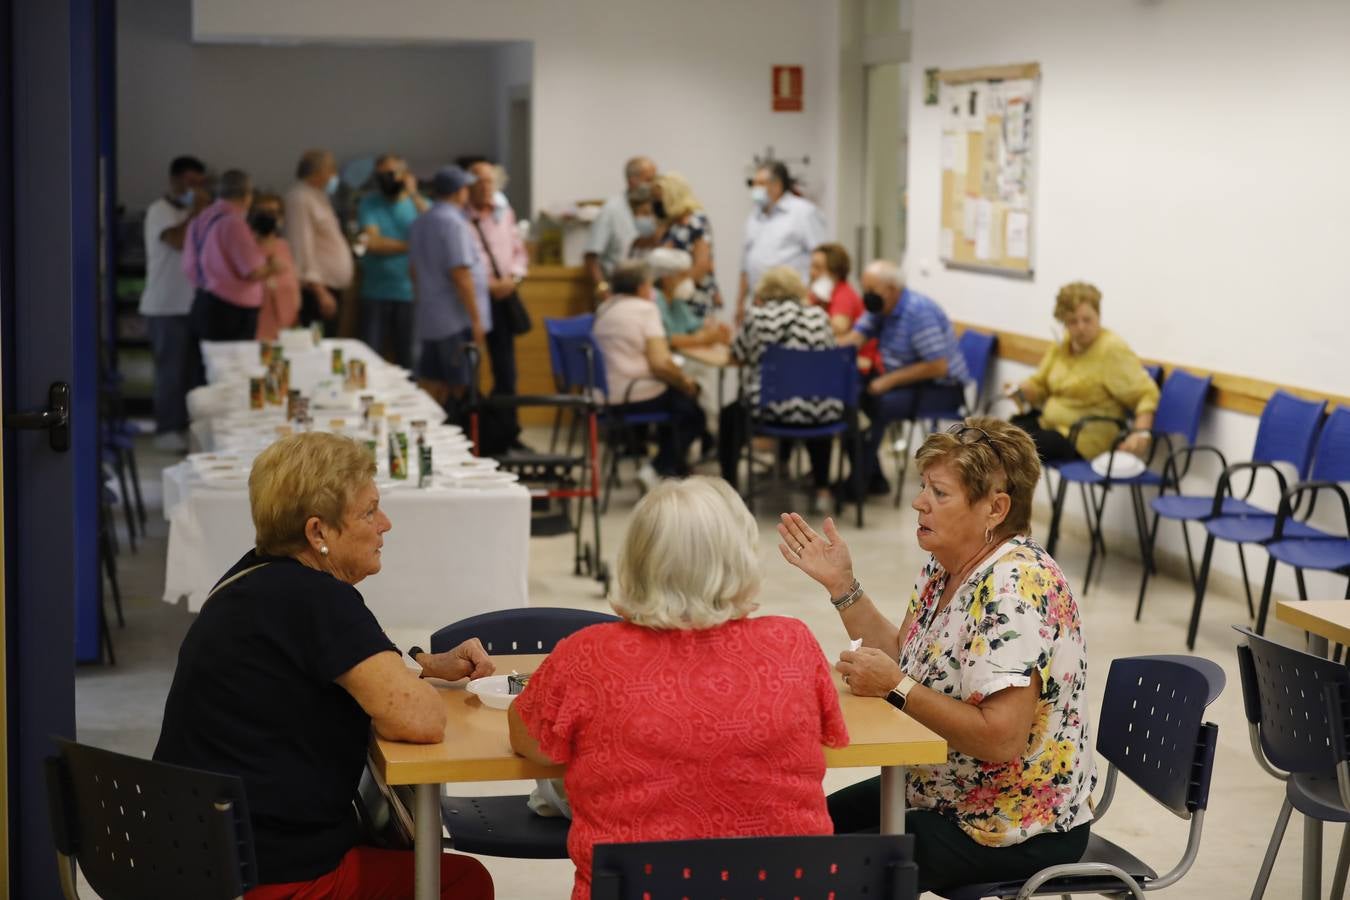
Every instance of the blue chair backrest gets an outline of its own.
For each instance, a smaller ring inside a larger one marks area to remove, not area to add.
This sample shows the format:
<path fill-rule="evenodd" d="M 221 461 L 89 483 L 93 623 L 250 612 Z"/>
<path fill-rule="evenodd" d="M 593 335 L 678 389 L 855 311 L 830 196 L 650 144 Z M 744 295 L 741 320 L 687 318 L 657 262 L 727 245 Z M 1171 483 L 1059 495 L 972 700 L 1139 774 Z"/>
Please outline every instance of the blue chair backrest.
<path fill-rule="evenodd" d="M 1338 406 L 1325 421 L 1321 430 L 1312 464 L 1311 479 L 1317 481 L 1343 482 L 1350 481 L 1350 408 Z"/>
<path fill-rule="evenodd" d="M 1107 680 L 1101 715 L 1098 721 L 1097 753 L 1161 804 L 1180 815 L 1206 807 L 1214 752 L 1217 742 L 1217 726 L 1203 721 L 1206 707 L 1222 692 L 1226 679 L 1219 665 L 1199 657 L 1167 655 L 1119 658 L 1112 661 Z"/>
<path fill-rule="evenodd" d="M 1325 405 L 1323 401 L 1305 400 L 1278 389 L 1270 397 L 1261 415 L 1252 460 L 1259 462 L 1287 462 L 1295 468 L 1299 480 L 1306 477 L 1315 440 Z"/>
<path fill-rule="evenodd" d="M 1155 429 L 1168 434 L 1183 435 L 1188 444 L 1194 444 L 1211 381 L 1211 376 L 1199 377 L 1175 368 L 1162 387 L 1154 422 Z"/>
<path fill-rule="evenodd" d="M 566 318 L 545 318 L 544 322 L 548 343 L 551 366 L 558 391 L 566 391 L 576 387 L 584 386 L 584 378 L 580 381 L 568 381 L 569 372 L 563 349 L 563 341 L 570 338 L 588 337 L 592 333 L 594 321 L 594 314 L 589 313 Z"/>
<path fill-rule="evenodd" d="M 975 401 L 979 400 L 987 371 L 997 343 L 997 336 L 980 332 L 967 328 L 959 337 L 959 348 L 963 355 L 975 389 Z"/>
<path fill-rule="evenodd" d="M 546 607 L 528 607 L 488 612 L 467 618 L 440 629 L 431 636 L 430 650 L 434 653 L 446 652 L 473 636 L 479 638 L 489 653 L 503 654 L 549 653 L 564 638 L 581 629 L 597 623 L 621 621 L 617 616 L 596 611 Z"/>
<path fill-rule="evenodd" d="M 1342 697 L 1350 686 L 1350 670 L 1345 665 L 1298 650 L 1257 635 L 1246 627 L 1236 627 L 1246 643 L 1237 647 L 1246 715 L 1250 723 L 1258 726 L 1262 750 L 1273 765 L 1288 772 L 1305 773 L 1331 773 L 1338 761 L 1334 748 L 1333 731 L 1343 727 L 1344 719 L 1334 723 L 1329 716 L 1327 687 L 1333 685 Z"/>
<path fill-rule="evenodd" d="M 789 349 L 778 345 L 768 346 L 761 361 L 760 406 L 797 398 L 826 399 L 838 399 L 848 408 L 858 403 L 859 379 L 856 362 L 856 349 L 851 347 L 816 350 Z"/>
<path fill-rule="evenodd" d="M 1162 385 L 1163 367 L 1157 364 L 1145 364 L 1143 368 L 1155 384 Z"/>
<path fill-rule="evenodd" d="M 556 348 L 560 363 L 559 371 L 556 376 L 559 390 L 565 392 L 598 388 L 602 395 L 607 397 L 607 380 L 603 357 L 591 334 L 575 336 L 552 337 L 551 342 Z"/>

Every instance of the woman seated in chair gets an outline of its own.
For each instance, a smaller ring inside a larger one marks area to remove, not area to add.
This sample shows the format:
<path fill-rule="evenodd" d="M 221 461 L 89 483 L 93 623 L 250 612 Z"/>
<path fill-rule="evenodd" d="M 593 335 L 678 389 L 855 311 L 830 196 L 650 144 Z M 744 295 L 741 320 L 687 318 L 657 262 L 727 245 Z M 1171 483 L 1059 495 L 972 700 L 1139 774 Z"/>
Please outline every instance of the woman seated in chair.
<path fill-rule="evenodd" d="M 729 343 L 730 331 L 726 323 L 714 318 L 704 318 L 691 303 L 695 293 L 695 282 L 691 276 L 692 258 L 686 251 L 669 247 L 657 247 L 645 257 L 654 281 L 655 298 L 670 346 L 674 351 Z"/>
<path fill-rule="evenodd" d="M 807 627 L 797 619 L 774 616 L 751 617 L 761 580 L 756 524 L 738 495 L 719 479 L 696 477 L 663 483 L 638 502 L 620 556 L 615 611 L 626 621 L 589 626 L 560 642 L 509 710 L 511 741 L 517 753 L 537 762 L 566 764 L 565 782 L 574 815 L 567 843 L 576 871 L 572 900 L 589 900 L 593 844 L 724 836 L 819 835 L 832 831 L 821 785 L 825 767 L 822 745 L 841 747 L 849 742 L 827 660 Z"/>
<path fill-rule="evenodd" d="M 836 337 L 824 308 L 807 304 L 807 290 L 798 273 L 788 266 L 777 266 L 764 273 L 755 289 L 754 302 L 731 346 L 732 362 L 745 368 L 743 379 L 744 396 L 722 408 L 719 419 L 719 452 L 723 479 L 736 486 L 739 460 L 747 438 L 747 411 L 759 422 L 795 426 L 816 426 L 839 421 L 845 409 L 839 400 L 798 397 L 775 403 L 760 411 L 760 364 L 767 348 L 775 345 L 793 349 L 818 350 L 836 347 Z M 811 463 L 813 485 L 821 497 L 828 497 L 831 437 L 804 440 Z"/>
<path fill-rule="evenodd" d="M 280 439 L 256 458 L 248 483 L 257 543 L 218 582 L 183 639 L 154 759 L 243 778 L 255 841 L 259 885 L 247 894 L 248 899 L 413 897 L 413 854 L 363 846 L 353 803 L 365 764 L 371 728 L 384 738 L 431 744 L 443 740 L 447 714 L 436 690 L 413 673 L 378 624 L 354 585 L 381 570 L 381 548 L 392 523 L 380 508 L 373 458 L 353 440 L 324 433 L 305 433 Z M 449 681 L 492 674 L 493 663 L 475 638 L 442 654 L 418 654 L 423 673 Z M 441 856 L 442 898 L 491 900 L 494 886 L 485 868 L 471 857 L 447 854 Z"/>
<path fill-rule="evenodd" d="M 1087 658 L 1076 601 L 1058 565 L 1029 535 L 1032 496 L 1040 473 L 1035 447 L 1024 431 L 995 418 L 973 417 L 928 437 L 916 455 L 923 487 L 911 505 L 918 513 L 917 543 L 931 555 L 920 574 L 898 630 L 855 580 L 848 548 L 829 518 L 819 535 L 797 514 L 784 514 L 779 530 L 783 558 L 825 587 L 850 637 L 864 641 L 861 650 L 843 652 L 836 666 L 855 695 L 883 698 L 943 737 L 950 747 L 947 763 L 908 771 L 906 831 L 915 835 L 921 891 L 1025 878 L 1048 866 L 1079 861 L 1087 845 L 1095 771 L 1086 704 Z M 870 779 L 831 795 L 828 805 L 837 833 L 876 831 L 879 821 L 879 779 Z"/>
<path fill-rule="evenodd" d="M 1043 461 L 1091 459 L 1111 449 L 1118 431 L 1107 422 L 1087 423 L 1080 431 L 1075 445 L 1068 438 L 1074 423 L 1084 416 L 1093 415 L 1121 418 L 1132 414 L 1134 429 L 1120 445 L 1121 450 L 1143 456 L 1147 450 L 1160 391 L 1139 360 L 1122 338 L 1100 326 L 1101 292 L 1087 282 L 1075 282 L 1060 288 L 1053 313 L 1067 333 L 1065 339 L 1050 346 L 1034 374 L 1008 392 L 1023 410 L 1011 420 L 1031 436 Z"/>

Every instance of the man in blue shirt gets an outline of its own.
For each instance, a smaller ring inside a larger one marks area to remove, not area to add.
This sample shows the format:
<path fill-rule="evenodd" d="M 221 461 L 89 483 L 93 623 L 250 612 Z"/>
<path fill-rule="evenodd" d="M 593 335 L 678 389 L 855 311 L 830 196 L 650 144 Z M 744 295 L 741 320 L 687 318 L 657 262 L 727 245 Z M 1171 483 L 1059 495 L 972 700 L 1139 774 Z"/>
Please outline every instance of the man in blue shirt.
<path fill-rule="evenodd" d="M 409 269 L 407 240 L 413 221 L 430 206 L 417 190 L 416 178 L 409 173 L 403 160 L 392 154 L 383 154 L 374 164 L 377 191 L 362 197 L 358 209 L 358 223 L 366 251 L 360 260 L 362 276 L 360 294 L 362 340 L 378 352 L 405 369 L 413 366 L 413 291 Z M 386 355 L 386 341 L 393 351 Z"/>
<path fill-rule="evenodd" d="M 754 294 L 763 273 L 776 266 L 786 265 L 797 271 L 808 283 L 811 252 L 825 240 L 825 222 L 818 208 L 808 200 L 792 192 L 793 180 L 783 162 L 773 161 L 760 166 L 752 179 L 751 198 L 754 208 L 746 221 L 736 315 L 737 325 L 744 319 L 746 299 Z"/>
<path fill-rule="evenodd" d="M 411 276 L 415 295 L 415 331 L 421 350 L 415 371 L 422 386 L 455 417 L 458 398 L 463 397 L 472 376 L 466 351 L 472 343 L 483 353 L 487 333 L 493 328 L 488 289 L 488 266 L 483 258 L 464 208 L 473 176 L 458 166 L 446 166 L 437 171 L 433 180 L 433 206 L 413 223 L 408 238 Z"/>
<path fill-rule="evenodd" d="M 949 409 L 963 402 L 965 385 L 970 377 L 953 328 L 942 308 L 930 298 L 906 287 L 899 267 L 887 260 L 876 260 L 865 268 L 862 280 L 866 313 L 859 319 L 853 331 L 839 341 L 842 346 L 860 346 L 869 339 L 877 337 L 885 372 L 869 381 L 860 406 L 871 421 L 862 448 L 862 479 L 869 493 L 886 494 L 891 489 L 879 465 L 878 451 L 890 422 L 918 419 L 928 412 Z M 852 485 L 847 481 L 840 489 L 849 494 Z"/>

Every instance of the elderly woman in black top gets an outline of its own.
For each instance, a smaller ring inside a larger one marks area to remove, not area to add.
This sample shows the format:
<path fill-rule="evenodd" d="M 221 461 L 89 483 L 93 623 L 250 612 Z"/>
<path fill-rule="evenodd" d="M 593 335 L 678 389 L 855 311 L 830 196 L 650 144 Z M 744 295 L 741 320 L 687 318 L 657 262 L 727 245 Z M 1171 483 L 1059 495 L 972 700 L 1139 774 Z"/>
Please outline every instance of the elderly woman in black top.
<path fill-rule="evenodd" d="M 183 641 L 154 758 L 162 761 L 240 776 L 244 781 L 254 833 L 260 885 L 248 894 L 249 899 L 413 897 L 412 854 L 361 846 L 352 800 L 363 770 L 372 725 L 385 739 L 435 743 L 445 738 L 445 709 L 435 690 L 407 667 L 354 586 L 380 570 L 383 535 L 392 528 L 374 483 L 375 465 L 366 450 L 350 439 L 322 433 L 305 433 L 281 439 L 256 458 L 248 484 L 257 544 L 218 582 Z M 475 638 L 443 654 L 418 654 L 423 674 L 451 681 L 490 675 L 495 667 Z M 492 880 L 477 859 L 442 855 L 442 897 L 491 900 Z"/>

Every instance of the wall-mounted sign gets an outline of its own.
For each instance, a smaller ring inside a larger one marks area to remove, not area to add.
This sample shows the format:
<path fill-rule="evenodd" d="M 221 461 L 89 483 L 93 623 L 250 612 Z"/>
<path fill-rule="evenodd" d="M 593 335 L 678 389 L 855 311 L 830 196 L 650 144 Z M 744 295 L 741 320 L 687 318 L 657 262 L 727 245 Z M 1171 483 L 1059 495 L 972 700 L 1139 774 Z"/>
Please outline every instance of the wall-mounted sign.
<path fill-rule="evenodd" d="M 772 112 L 801 112 L 803 108 L 803 66 L 774 65 L 772 69 Z"/>

